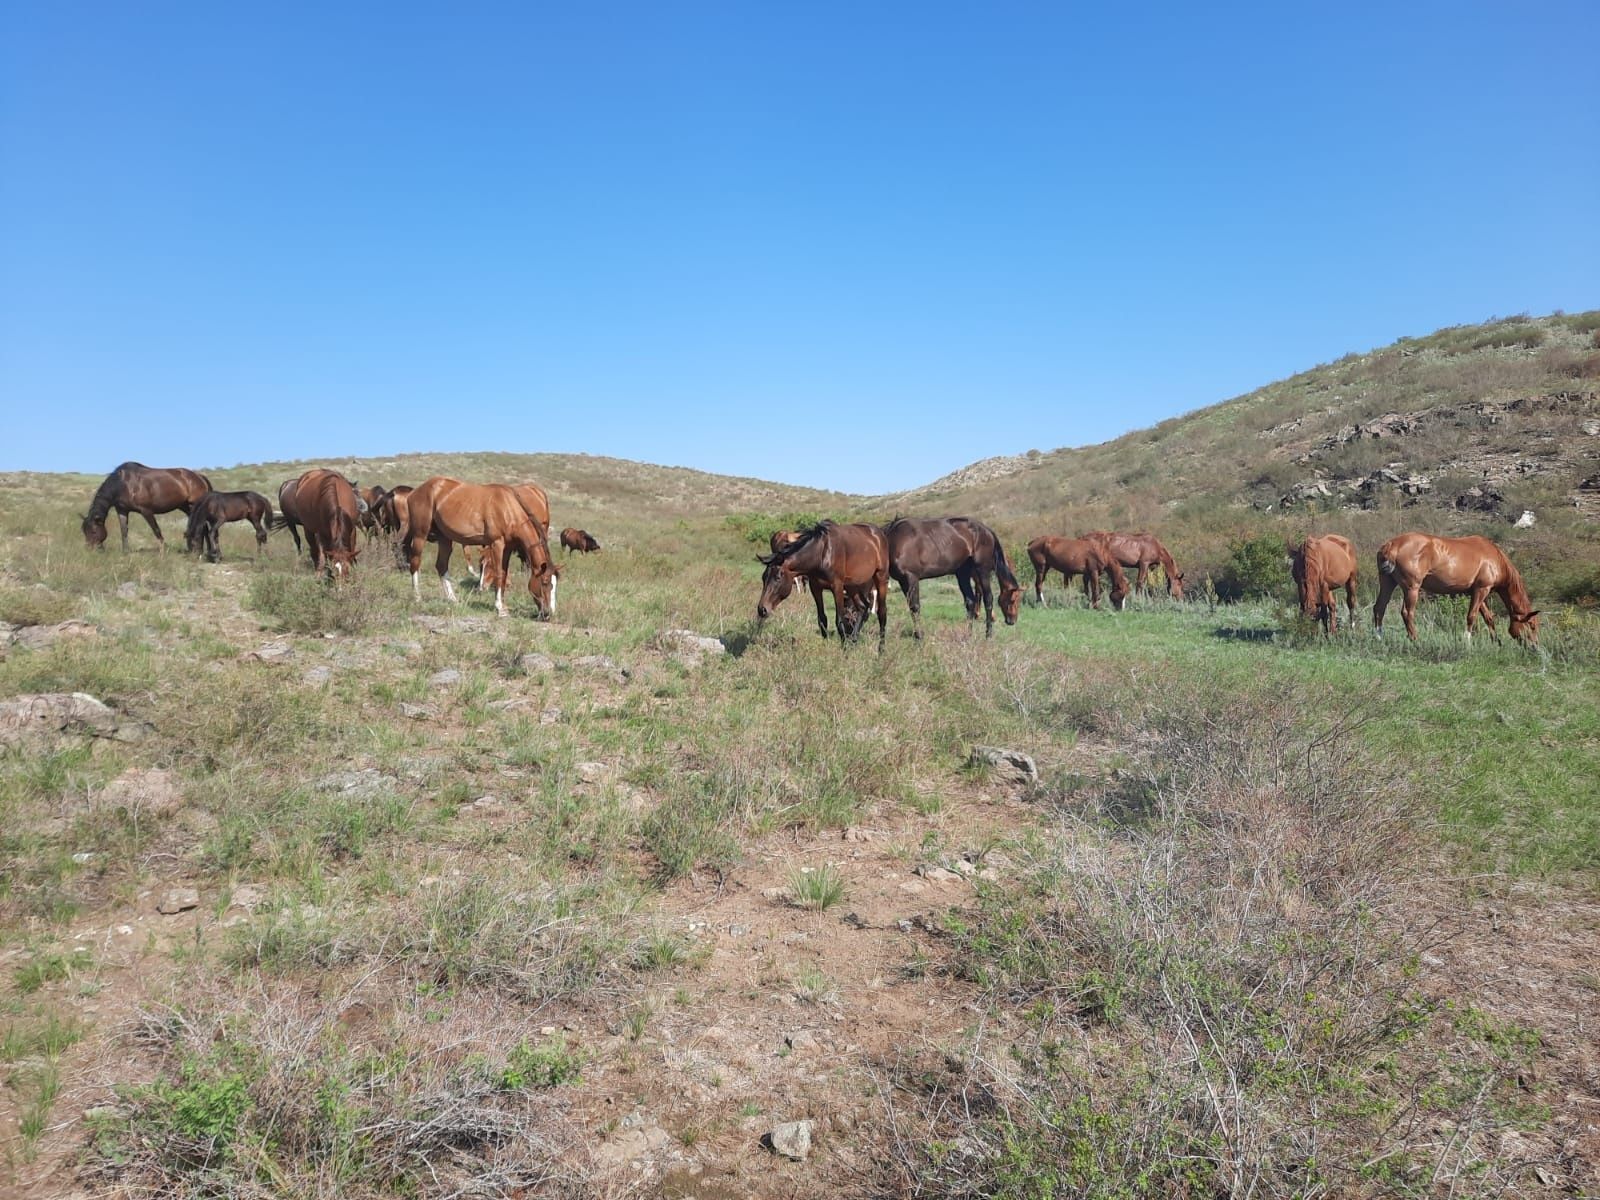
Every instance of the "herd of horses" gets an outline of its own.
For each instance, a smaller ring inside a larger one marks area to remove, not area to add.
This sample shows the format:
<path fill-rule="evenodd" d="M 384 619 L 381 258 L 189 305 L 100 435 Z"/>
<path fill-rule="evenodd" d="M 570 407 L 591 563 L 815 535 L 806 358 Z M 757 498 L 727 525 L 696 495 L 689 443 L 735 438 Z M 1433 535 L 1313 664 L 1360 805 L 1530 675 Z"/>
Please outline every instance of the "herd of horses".
<path fill-rule="evenodd" d="M 447 599 L 457 599 L 447 572 L 454 545 L 479 549 L 478 587 L 493 590 L 501 614 L 513 554 L 529 569 L 528 589 L 542 618 L 554 615 L 560 571 L 550 552 L 548 495 L 537 484 L 476 484 L 438 475 L 417 486 L 361 487 L 338 472 L 318 467 L 280 485 L 276 506 L 254 491 L 216 492 L 205 475 L 185 468 L 150 468 L 130 461 L 111 471 L 99 487 L 81 524 L 88 546 L 102 549 L 107 539 L 106 519 L 115 510 L 126 552 L 129 514 L 142 514 L 163 550 L 166 544 L 155 516 L 176 510 L 187 514 L 186 545 L 213 561 L 220 559 L 219 528 L 230 521 L 249 521 L 261 553 L 272 529 L 289 529 L 299 553 L 303 539 L 315 568 L 341 580 L 357 562 L 359 534 L 388 536 L 417 593 L 425 543 L 437 543 L 435 568 Z M 757 556 L 764 569 L 756 616 L 763 621 L 800 585 L 811 590 L 822 637 L 830 636 L 824 600 L 833 597 L 835 630 L 843 642 L 856 638 L 868 617 L 877 614 L 880 649 L 887 634 L 887 585 L 892 579 L 905 595 L 916 637 L 922 637 L 920 584 L 923 579 L 955 576 L 970 620 L 984 609 L 986 635 L 993 634 L 996 591 L 1005 624 L 1016 624 L 1023 590 L 999 537 L 987 524 L 968 517 L 900 518 L 883 525 L 822 521 L 803 530 L 773 533 L 769 555 Z M 1373 609 L 1374 632 L 1380 635 L 1392 593 L 1401 589 L 1403 622 L 1412 641 L 1417 637 L 1415 614 L 1421 593 L 1470 596 L 1465 629 L 1470 638 L 1480 617 L 1499 636 L 1487 598 L 1500 597 L 1513 639 L 1536 644 L 1539 615 L 1518 572 L 1498 545 L 1480 536 L 1449 538 L 1410 531 L 1386 541 L 1377 554 L 1379 593 Z M 1100 604 L 1102 577 L 1109 577 L 1112 606 L 1121 610 L 1131 590 L 1148 591 L 1152 571 L 1161 568 L 1169 595 L 1183 600 L 1184 574 L 1153 534 L 1093 531 L 1076 538 L 1040 536 L 1027 545 L 1037 601 L 1050 570 L 1060 573 L 1065 587 L 1078 575 L 1093 608 Z M 1357 554 L 1349 539 L 1330 533 L 1287 546 L 1302 611 L 1331 635 L 1338 628 L 1334 593 L 1343 589 L 1350 623 L 1354 624 L 1359 574 Z M 558 537 L 567 554 L 598 552 L 600 544 L 584 530 L 568 527 Z"/>

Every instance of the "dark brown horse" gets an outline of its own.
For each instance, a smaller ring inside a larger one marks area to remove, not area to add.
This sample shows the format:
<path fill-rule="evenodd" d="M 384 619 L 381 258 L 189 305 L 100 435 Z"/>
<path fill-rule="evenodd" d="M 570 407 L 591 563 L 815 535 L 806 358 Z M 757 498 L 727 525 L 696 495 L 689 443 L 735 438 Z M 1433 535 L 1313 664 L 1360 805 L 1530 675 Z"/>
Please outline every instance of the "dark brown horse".
<path fill-rule="evenodd" d="M 297 521 L 304 527 L 308 547 L 315 567 L 342 578 L 351 570 L 359 554 L 356 543 L 360 525 L 361 503 L 354 485 L 341 474 L 326 469 L 314 469 L 304 473 L 295 483 L 292 496 Z"/>
<path fill-rule="evenodd" d="M 1028 556 L 1034 567 L 1036 599 L 1042 604 L 1042 586 L 1051 568 L 1059 571 L 1063 578 L 1063 588 L 1069 587 L 1072 576 L 1079 575 L 1083 577 L 1085 591 L 1093 608 L 1099 608 L 1102 573 L 1109 573 L 1112 580 L 1111 600 L 1113 609 L 1123 609 L 1129 589 L 1120 563 L 1114 558 L 1103 556 L 1098 542 L 1087 539 L 1076 539 L 1047 535 L 1034 539 L 1027 547 Z"/>
<path fill-rule="evenodd" d="M 436 566 L 446 597 L 454 603 L 456 595 L 446 573 L 454 544 L 484 546 L 483 573 L 496 591 L 496 610 L 505 613 L 503 598 L 511 554 L 518 553 L 530 567 L 529 588 L 543 619 L 554 615 L 559 570 L 552 561 L 545 527 L 528 508 L 519 488 L 502 485 L 475 485 L 444 477 L 431 477 L 407 496 L 407 559 L 415 594 L 420 595 L 419 578 L 422 549 L 431 534 L 438 542 Z"/>
<path fill-rule="evenodd" d="M 572 527 L 562 529 L 560 536 L 561 545 L 568 554 L 575 550 L 584 553 L 598 552 L 601 548 L 596 539 L 586 531 Z"/>
<path fill-rule="evenodd" d="M 1374 632 L 1381 636 L 1384 616 L 1392 591 L 1399 586 L 1404 593 L 1402 613 L 1407 632 L 1414 642 L 1417 637 L 1414 615 L 1421 591 L 1439 595 L 1471 595 L 1466 621 L 1467 638 L 1474 632 L 1477 615 L 1481 615 L 1498 640 L 1498 633 L 1486 598 L 1494 592 L 1507 609 L 1512 638 L 1536 645 L 1539 611 L 1532 608 L 1530 598 L 1520 575 L 1500 548 L 1484 537 L 1443 538 L 1419 532 L 1407 532 L 1389 540 L 1378 551 L 1379 593 L 1374 608 Z"/>
<path fill-rule="evenodd" d="M 378 517 L 381 528 L 390 535 L 403 534 L 405 526 L 404 515 L 405 498 L 414 489 L 408 485 L 401 485 L 386 490 L 378 505 Z"/>
<path fill-rule="evenodd" d="M 986 524 L 964 517 L 918 519 L 898 518 L 885 527 L 890 557 L 890 576 L 900 585 L 912 615 L 914 635 L 920 639 L 920 580 L 955 575 L 970 620 L 976 620 L 980 593 L 986 614 L 986 636 L 992 636 L 994 621 L 994 591 L 990 581 L 991 572 L 999 577 L 1001 612 L 1008 626 L 1017 621 L 1022 589 L 1005 554 L 1001 541 Z"/>
<path fill-rule="evenodd" d="M 1149 594 L 1148 580 L 1151 569 L 1158 565 L 1162 567 L 1166 578 L 1168 593 L 1173 599 L 1182 600 L 1184 577 L 1170 554 L 1157 538 L 1148 532 L 1130 533 L 1092 531 L 1081 536 L 1085 539 L 1096 542 L 1103 558 L 1115 559 L 1123 569 L 1138 569 L 1134 585 L 1136 591 Z"/>
<path fill-rule="evenodd" d="M 267 545 L 268 533 L 273 520 L 273 508 L 267 498 L 253 491 L 220 492 L 212 491 L 193 506 L 186 529 L 186 547 L 190 553 L 201 547 L 207 561 L 216 562 L 221 560 L 219 536 L 221 525 L 235 521 L 249 521 L 255 529 L 258 557 Z"/>
<path fill-rule="evenodd" d="M 1333 595 L 1334 590 L 1344 588 L 1350 627 L 1354 628 L 1358 585 L 1357 556 L 1352 543 L 1342 535 L 1331 534 L 1307 538 L 1298 546 L 1288 545 L 1292 574 L 1297 586 L 1302 613 L 1319 621 L 1327 636 L 1337 631 L 1336 607 Z"/>
<path fill-rule="evenodd" d="M 118 513 L 123 551 L 128 551 L 128 517 L 130 512 L 137 512 L 144 516 L 161 549 L 165 551 L 165 541 L 155 515 L 178 510 L 188 515 L 194 506 L 211 488 L 207 476 L 185 468 L 154 469 L 135 462 L 126 462 L 114 469 L 97 489 L 81 527 L 87 546 L 102 549 L 108 535 L 104 519 L 113 508 Z"/>
<path fill-rule="evenodd" d="M 360 516 L 360 522 L 368 544 L 382 531 L 381 505 L 387 493 L 381 485 L 373 485 L 368 487 L 358 489 L 358 495 L 363 504 Z"/>
<path fill-rule="evenodd" d="M 887 538 L 878 526 L 866 524 L 839 525 L 831 521 L 825 521 L 802 532 L 800 537 L 780 553 L 757 557 L 764 567 L 763 588 L 756 613 L 764 621 L 793 589 L 797 577 L 805 575 L 815 600 L 820 635 L 828 636 L 823 594 L 830 591 L 834 597 L 835 621 L 842 643 L 851 638 L 856 623 L 848 618 L 852 596 L 863 605 L 866 591 L 871 590 L 879 617 L 880 651 L 886 638 L 886 598 L 889 563 Z"/>

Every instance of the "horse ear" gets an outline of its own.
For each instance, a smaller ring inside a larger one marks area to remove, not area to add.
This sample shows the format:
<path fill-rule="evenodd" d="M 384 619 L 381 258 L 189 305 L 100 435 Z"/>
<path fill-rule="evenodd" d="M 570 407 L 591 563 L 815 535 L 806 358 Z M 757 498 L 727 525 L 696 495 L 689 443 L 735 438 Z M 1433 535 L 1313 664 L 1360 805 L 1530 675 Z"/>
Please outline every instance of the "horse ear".
<path fill-rule="evenodd" d="M 1525 615 L 1524 620 L 1530 620 L 1540 615 L 1541 610 L 1532 610 Z"/>
<path fill-rule="evenodd" d="M 777 560 L 777 555 L 771 555 L 765 556 L 757 555 L 755 560 L 765 566 L 772 566 Z"/>

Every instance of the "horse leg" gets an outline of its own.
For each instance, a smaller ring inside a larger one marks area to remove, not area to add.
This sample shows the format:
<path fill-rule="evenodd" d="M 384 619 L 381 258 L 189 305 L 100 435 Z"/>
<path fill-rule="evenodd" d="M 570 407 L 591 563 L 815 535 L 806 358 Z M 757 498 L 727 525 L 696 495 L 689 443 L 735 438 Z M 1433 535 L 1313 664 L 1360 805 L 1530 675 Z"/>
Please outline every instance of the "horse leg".
<path fill-rule="evenodd" d="M 1101 591 L 1100 572 L 1092 567 L 1085 570 L 1083 574 L 1084 592 L 1089 601 L 1091 609 L 1098 610 L 1100 605 Z"/>
<path fill-rule="evenodd" d="M 128 512 L 119 509 L 117 513 L 120 529 L 122 548 L 125 554 L 129 550 L 128 533 Z"/>
<path fill-rule="evenodd" d="M 1490 589 L 1485 587 L 1480 598 L 1476 601 L 1478 610 L 1492 635 L 1498 644 L 1500 638 L 1494 617 L 1488 601 L 1490 594 Z"/>
<path fill-rule="evenodd" d="M 1413 642 L 1417 641 L 1417 635 L 1415 621 L 1415 612 L 1420 596 L 1420 584 L 1414 587 L 1408 585 L 1404 590 L 1402 614 L 1408 635 Z"/>
<path fill-rule="evenodd" d="M 268 551 L 268 533 L 261 518 L 253 515 L 250 519 L 254 527 L 257 547 L 257 558 Z"/>
<path fill-rule="evenodd" d="M 902 575 L 898 580 L 907 601 L 908 607 L 913 619 L 913 632 L 916 639 L 920 640 L 923 636 L 920 620 L 920 579 L 916 576 Z"/>
<path fill-rule="evenodd" d="M 1353 575 L 1345 586 L 1348 623 L 1352 633 L 1357 625 L 1355 616 L 1357 605 L 1357 582 Z"/>
<path fill-rule="evenodd" d="M 835 607 L 835 626 L 841 640 L 841 647 L 847 645 L 848 637 L 847 633 L 848 623 L 846 612 L 846 594 L 843 582 L 836 576 L 831 589 L 833 595 Z"/>
<path fill-rule="evenodd" d="M 448 567 L 454 543 L 440 535 L 436 560 L 436 571 L 441 581 L 446 599 L 452 603 L 457 603 L 458 599 L 448 576 Z"/>
<path fill-rule="evenodd" d="M 1135 592 L 1148 600 L 1151 591 L 1149 583 L 1149 565 L 1141 561 L 1138 565 L 1135 587 Z"/>
<path fill-rule="evenodd" d="M 956 577 L 963 601 L 969 620 L 976 620 L 978 609 L 978 596 L 973 586 L 973 572 L 969 569 L 956 572 Z"/>
<path fill-rule="evenodd" d="M 1047 564 L 1035 562 L 1035 584 L 1036 602 L 1040 607 L 1043 603 L 1042 596 L 1042 586 L 1049 569 Z"/>
<path fill-rule="evenodd" d="M 980 569 L 976 573 L 984 606 L 986 623 L 985 628 L 987 637 L 992 637 L 994 625 L 993 606 L 993 586 L 988 572 Z"/>
<path fill-rule="evenodd" d="M 808 577 L 807 582 L 813 596 L 817 615 L 817 620 L 820 634 L 825 640 L 829 637 L 826 613 L 824 605 L 824 590 L 821 584 L 813 577 Z"/>
<path fill-rule="evenodd" d="M 1391 595 L 1396 585 L 1392 576 L 1388 574 L 1380 574 L 1379 581 L 1379 593 L 1375 602 L 1373 612 L 1374 633 L 1377 637 L 1382 637 L 1384 617 Z"/>
<path fill-rule="evenodd" d="M 886 570 L 877 574 L 874 579 L 874 585 L 880 636 L 879 641 L 879 654 L 883 653 L 886 638 L 888 575 Z"/>
<path fill-rule="evenodd" d="M 153 513 L 147 510 L 140 509 L 140 513 L 146 521 L 158 543 L 158 547 L 161 552 L 165 552 L 166 548 L 164 537 Z"/>
<path fill-rule="evenodd" d="M 1331 587 L 1324 581 L 1319 601 L 1319 605 L 1325 636 L 1330 636 L 1337 631 L 1336 608 Z"/>

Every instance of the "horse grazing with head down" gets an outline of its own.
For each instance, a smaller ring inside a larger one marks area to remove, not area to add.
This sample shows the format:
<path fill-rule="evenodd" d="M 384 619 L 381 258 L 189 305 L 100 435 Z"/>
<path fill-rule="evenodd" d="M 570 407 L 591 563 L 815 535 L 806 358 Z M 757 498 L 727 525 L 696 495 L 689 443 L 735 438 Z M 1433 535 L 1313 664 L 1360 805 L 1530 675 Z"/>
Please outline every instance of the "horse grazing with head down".
<path fill-rule="evenodd" d="M 154 516 L 177 510 L 189 515 L 194 505 L 212 489 L 206 475 L 184 468 L 150 468 L 135 462 L 126 462 L 114 469 L 97 489 L 81 527 L 87 546 L 102 549 L 107 538 L 106 517 L 114 508 L 118 515 L 123 551 L 128 551 L 128 517 L 130 512 L 138 512 L 145 518 L 161 549 L 165 551 L 165 540 Z"/>
<path fill-rule="evenodd" d="M 1102 556 L 1099 542 L 1046 535 L 1035 539 L 1026 548 L 1034 568 L 1036 600 L 1042 604 L 1042 586 L 1051 568 L 1060 571 L 1064 589 L 1068 587 L 1073 576 L 1081 575 L 1092 608 L 1099 608 L 1102 573 L 1109 573 L 1112 580 L 1111 600 L 1113 609 L 1122 610 L 1129 590 L 1121 565 L 1115 558 Z"/>
<path fill-rule="evenodd" d="M 1397 586 L 1404 592 L 1402 613 L 1407 632 L 1414 642 L 1417 637 L 1414 615 L 1421 591 L 1439 595 L 1467 595 L 1471 597 L 1466 619 L 1466 635 L 1470 639 L 1480 614 L 1498 639 L 1494 619 L 1486 601 L 1491 593 L 1498 595 L 1506 608 L 1512 638 L 1536 645 L 1539 611 L 1532 608 L 1530 598 L 1520 575 L 1502 550 L 1487 538 L 1476 536 L 1449 538 L 1409 531 L 1387 541 L 1378 551 L 1379 593 L 1374 606 L 1374 631 L 1381 637 L 1384 615 L 1392 592 Z"/>
<path fill-rule="evenodd" d="M 574 550 L 584 553 L 598 552 L 601 548 L 596 539 L 586 531 L 572 527 L 567 527 L 560 532 L 560 543 L 568 555 Z"/>
<path fill-rule="evenodd" d="M 220 492 L 212 491 L 193 506 L 186 529 L 186 548 L 191 553 L 200 547 L 208 561 L 216 562 L 221 560 L 219 537 L 221 525 L 235 521 L 249 521 L 255 529 L 258 556 L 265 550 L 273 516 L 272 504 L 265 497 L 252 491 Z"/>
<path fill-rule="evenodd" d="M 549 504 L 547 492 L 539 485 L 528 483 L 509 485 L 529 514 L 545 533 L 548 541 L 549 517 Z M 474 573 L 478 581 L 478 591 L 492 586 L 486 576 L 485 561 L 489 554 L 488 547 L 481 549 L 477 569 L 473 572 L 471 560 L 467 559 L 469 573 Z M 518 554 L 526 567 L 529 559 L 513 546 L 511 552 Z M 431 534 L 429 540 L 437 542 L 437 534 Z"/>
<path fill-rule="evenodd" d="M 969 619 L 976 620 L 980 593 L 986 614 L 986 636 L 992 636 L 994 621 L 994 591 L 990 581 L 991 573 L 999 577 L 1001 611 L 1007 625 L 1016 624 L 1022 590 L 999 539 L 987 525 L 966 517 L 922 519 L 898 518 L 885 527 L 890 559 L 889 572 L 902 589 L 912 615 L 914 636 L 920 639 L 920 580 L 954 574 L 960 588 Z"/>
<path fill-rule="evenodd" d="M 833 593 L 836 623 L 842 644 L 854 636 L 868 611 L 866 597 L 871 592 L 879 619 L 880 651 L 885 643 L 887 618 L 885 605 L 889 567 L 888 543 L 882 528 L 868 524 L 840 525 L 828 520 L 805 530 L 781 552 L 758 557 L 764 568 L 757 618 L 765 620 L 793 590 L 798 577 L 806 577 L 816 605 L 819 630 L 824 639 L 828 633 L 823 593 Z M 860 615 L 852 620 L 852 601 Z"/>
<path fill-rule="evenodd" d="M 1171 555 L 1157 538 L 1148 532 L 1130 533 L 1103 531 L 1092 531 L 1081 536 L 1086 540 L 1095 542 L 1102 558 L 1113 559 L 1124 569 L 1137 569 L 1134 590 L 1149 594 L 1149 573 L 1156 566 L 1161 566 L 1165 574 L 1169 597 L 1182 601 L 1184 577 Z"/>
<path fill-rule="evenodd" d="M 1340 535 L 1331 534 L 1306 538 L 1298 547 L 1291 544 L 1287 547 L 1291 563 L 1291 572 L 1297 586 L 1302 614 L 1319 620 L 1327 636 L 1337 631 L 1336 608 L 1333 595 L 1334 590 L 1344 588 L 1349 624 L 1354 627 L 1357 602 L 1358 575 L 1357 558 L 1352 542 Z"/>
<path fill-rule="evenodd" d="M 343 578 L 353 567 L 358 556 L 357 534 L 360 527 L 361 503 L 354 485 L 341 474 L 325 469 L 314 469 L 306 472 L 296 480 L 291 495 L 296 521 L 304 527 L 308 547 L 314 566 L 319 570 L 326 570 L 337 578 Z"/>
<path fill-rule="evenodd" d="M 458 544 L 484 547 L 483 574 L 496 590 L 496 612 L 505 613 L 503 597 L 511 553 L 519 553 L 530 569 L 529 590 L 544 620 L 555 614 L 558 569 L 552 561 L 545 526 L 528 510 L 520 490 L 504 485 L 475 485 L 444 477 L 431 477 L 406 496 L 407 525 L 406 554 L 415 594 L 420 594 L 418 583 L 422 550 L 430 535 L 438 541 L 436 569 L 448 600 L 457 601 L 447 574 L 453 545 Z"/>

